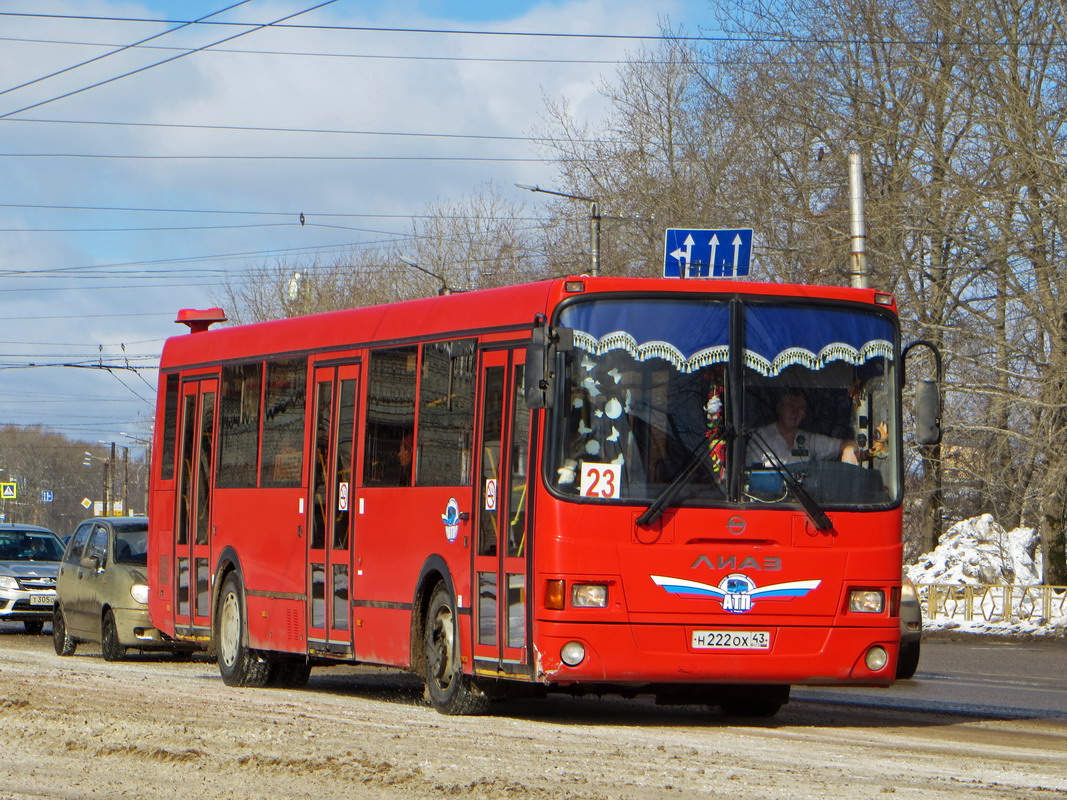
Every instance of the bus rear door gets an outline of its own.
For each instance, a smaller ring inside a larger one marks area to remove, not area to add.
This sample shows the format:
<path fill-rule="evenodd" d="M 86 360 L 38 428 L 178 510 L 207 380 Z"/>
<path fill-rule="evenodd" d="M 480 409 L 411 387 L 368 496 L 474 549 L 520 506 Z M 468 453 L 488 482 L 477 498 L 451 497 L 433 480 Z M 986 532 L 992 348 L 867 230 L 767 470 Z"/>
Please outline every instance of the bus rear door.
<path fill-rule="evenodd" d="M 179 495 L 175 528 L 174 552 L 176 597 L 175 627 L 178 632 L 188 635 L 206 636 L 211 614 L 210 602 L 210 566 L 212 475 L 215 447 L 215 406 L 218 389 L 218 378 L 210 377 L 185 381 L 182 386 L 180 411 L 181 453 L 178 478 Z"/>
<path fill-rule="evenodd" d="M 477 544 L 474 557 L 476 594 L 474 655 L 476 672 L 491 675 L 525 677 L 530 674 L 529 619 L 527 604 L 530 544 L 527 529 L 530 418 L 523 391 L 523 350 L 483 352 L 481 365 L 480 436 L 476 514 Z"/>

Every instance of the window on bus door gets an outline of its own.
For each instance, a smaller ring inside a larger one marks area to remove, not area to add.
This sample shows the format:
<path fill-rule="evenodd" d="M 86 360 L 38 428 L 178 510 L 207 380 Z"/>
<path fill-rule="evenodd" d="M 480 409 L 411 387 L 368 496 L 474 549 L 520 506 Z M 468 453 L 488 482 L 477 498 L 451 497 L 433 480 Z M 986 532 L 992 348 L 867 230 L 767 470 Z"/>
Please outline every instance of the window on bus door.
<path fill-rule="evenodd" d="M 782 471 L 788 471 L 817 504 L 827 506 L 879 506 L 897 500 L 900 491 L 898 416 L 895 365 L 896 328 L 891 318 L 866 309 L 775 303 L 748 303 L 744 313 L 743 430 L 739 446 L 744 446 L 743 500 L 756 504 L 791 503 L 796 500 Z"/>
<path fill-rule="evenodd" d="M 416 405 L 417 347 L 406 347 L 372 351 L 370 355 L 367 381 L 368 400 L 364 464 L 364 484 L 371 486 L 411 486 L 415 411 Z"/>
<path fill-rule="evenodd" d="M 688 475 L 676 498 L 678 503 L 726 500 L 726 445 L 724 424 L 727 398 L 725 376 L 728 360 L 729 304 L 706 300 L 589 300 L 568 305 L 560 314 L 559 324 L 574 330 L 575 348 L 567 355 L 562 399 L 556 402 L 562 430 L 555 444 L 555 465 L 551 476 L 556 491 L 593 500 L 651 502 L 684 472 Z"/>

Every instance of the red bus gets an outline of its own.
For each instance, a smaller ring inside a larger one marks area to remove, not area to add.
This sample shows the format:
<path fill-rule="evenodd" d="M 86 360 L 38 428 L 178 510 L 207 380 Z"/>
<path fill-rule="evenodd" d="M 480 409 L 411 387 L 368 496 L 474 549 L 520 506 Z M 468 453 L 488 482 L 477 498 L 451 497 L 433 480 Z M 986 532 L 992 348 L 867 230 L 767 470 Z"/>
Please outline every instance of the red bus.
<path fill-rule="evenodd" d="M 409 669 L 424 678 L 431 704 L 443 713 L 480 713 L 491 700 L 550 691 L 654 693 L 660 702 L 707 703 L 736 714 L 770 715 L 787 701 L 790 685 L 891 684 L 898 655 L 902 544 L 901 347 L 893 297 L 873 290 L 692 280 L 576 277 L 213 330 L 222 310 L 179 312 L 190 333 L 167 340 L 161 360 L 150 501 L 151 618 L 166 635 L 212 649 L 228 685 L 302 686 L 312 666 L 355 662 Z"/>

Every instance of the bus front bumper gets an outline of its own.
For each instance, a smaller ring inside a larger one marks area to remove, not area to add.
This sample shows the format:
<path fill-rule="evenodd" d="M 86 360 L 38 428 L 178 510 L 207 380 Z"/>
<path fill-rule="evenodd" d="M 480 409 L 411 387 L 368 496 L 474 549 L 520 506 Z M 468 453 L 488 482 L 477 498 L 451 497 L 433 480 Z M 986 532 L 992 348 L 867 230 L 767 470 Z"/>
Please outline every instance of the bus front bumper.
<path fill-rule="evenodd" d="M 764 625 L 704 626 L 661 624 L 616 625 L 612 624 L 541 622 L 536 626 L 537 677 L 540 682 L 559 685 L 586 683 L 628 685 L 686 683 L 707 684 L 725 683 L 884 686 L 893 683 L 899 644 L 899 626 L 851 627 L 769 626 Z"/>

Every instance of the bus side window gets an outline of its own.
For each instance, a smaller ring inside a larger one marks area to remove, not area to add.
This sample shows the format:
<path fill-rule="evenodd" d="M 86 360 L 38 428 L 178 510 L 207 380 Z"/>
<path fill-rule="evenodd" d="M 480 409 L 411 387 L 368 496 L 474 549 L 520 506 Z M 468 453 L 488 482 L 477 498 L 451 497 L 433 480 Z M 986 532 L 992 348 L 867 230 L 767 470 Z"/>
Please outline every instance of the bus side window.
<path fill-rule="evenodd" d="M 411 456 L 413 445 L 416 393 L 417 362 L 417 348 L 412 346 L 371 352 L 367 379 L 368 393 L 364 479 L 366 485 L 389 486 L 410 486 L 412 477 Z"/>
<path fill-rule="evenodd" d="M 422 486 L 469 486 L 471 482 L 470 466 L 474 419 L 475 339 L 464 339 L 423 345 L 419 400 L 418 455 L 416 469 L 416 484 Z"/>
<path fill-rule="evenodd" d="M 302 478 L 304 433 L 305 429 L 307 358 L 267 362 L 264 397 L 260 486 L 266 487 L 298 487 Z"/>

